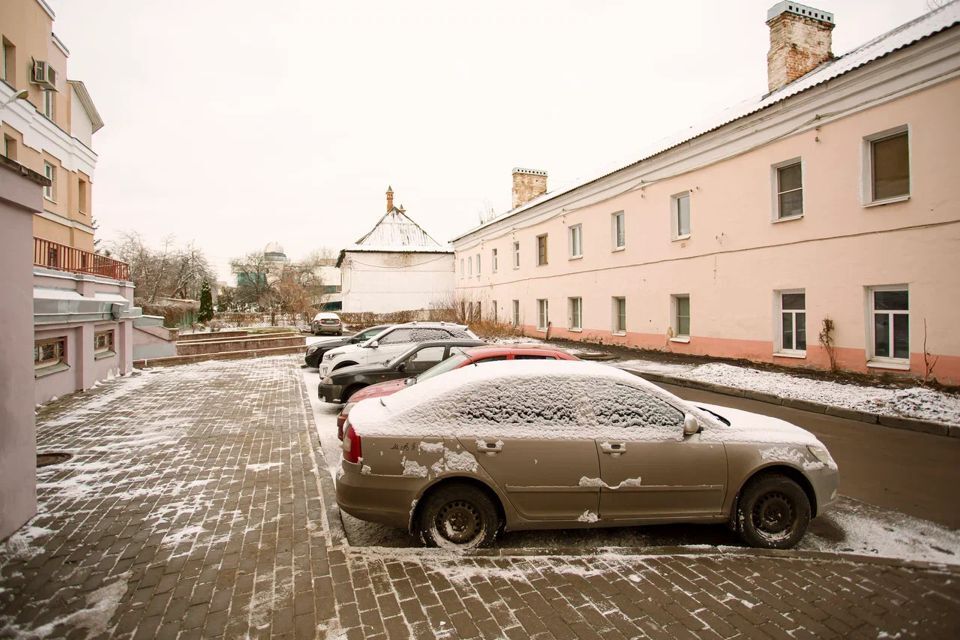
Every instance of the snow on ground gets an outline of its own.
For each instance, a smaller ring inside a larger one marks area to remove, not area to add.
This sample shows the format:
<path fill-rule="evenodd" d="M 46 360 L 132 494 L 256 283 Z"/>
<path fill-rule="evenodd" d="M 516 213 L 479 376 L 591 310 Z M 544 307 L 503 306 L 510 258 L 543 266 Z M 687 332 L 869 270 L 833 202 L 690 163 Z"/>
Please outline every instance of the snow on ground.
<path fill-rule="evenodd" d="M 960 532 L 894 511 L 885 510 L 842 496 L 833 506 L 813 522 L 797 549 L 835 553 L 848 553 L 905 560 L 960 564 Z M 499 548 L 536 549 L 550 553 L 604 549 L 675 546 L 696 549 L 730 546 L 741 547 L 743 543 L 724 525 L 660 525 L 656 526 L 511 532 L 502 535 L 496 544 Z M 317 398 L 318 373 L 304 368 L 304 374 L 322 447 L 331 475 L 335 476 L 341 453 L 336 435 L 336 417 L 340 405 L 324 403 Z M 349 544 L 370 549 L 381 547 L 419 547 L 419 542 L 406 531 L 360 520 L 340 512 Z"/>

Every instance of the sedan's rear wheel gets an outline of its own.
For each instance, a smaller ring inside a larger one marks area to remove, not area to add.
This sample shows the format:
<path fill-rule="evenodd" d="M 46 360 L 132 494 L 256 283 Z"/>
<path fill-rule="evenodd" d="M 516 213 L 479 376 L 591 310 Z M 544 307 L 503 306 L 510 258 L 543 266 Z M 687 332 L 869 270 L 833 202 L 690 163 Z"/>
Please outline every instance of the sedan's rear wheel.
<path fill-rule="evenodd" d="M 766 475 L 751 481 L 744 490 L 740 500 L 738 528 L 742 539 L 751 546 L 763 548 L 786 549 L 795 546 L 806 532 L 811 516 L 810 502 L 805 492 L 796 482 L 783 475 Z"/>
<path fill-rule="evenodd" d="M 496 507 L 488 495 L 477 487 L 466 484 L 451 484 L 440 488 L 429 496 L 420 513 L 419 526 L 421 540 L 427 545 L 450 549 L 466 550 L 486 546 L 492 543 L 499 529 L 500 522 Z"/>

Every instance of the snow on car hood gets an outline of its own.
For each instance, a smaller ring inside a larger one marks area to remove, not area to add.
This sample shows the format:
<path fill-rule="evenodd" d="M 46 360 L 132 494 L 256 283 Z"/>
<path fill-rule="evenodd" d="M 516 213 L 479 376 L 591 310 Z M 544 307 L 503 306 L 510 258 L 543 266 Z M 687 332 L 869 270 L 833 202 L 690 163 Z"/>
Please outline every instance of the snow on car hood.
<path fill-rule="evenodd" d="M 709 441 L 775 443 L 824 446 L 812 433 L 783 420 L 751 412 L 715 405 L 697 402 L 696 406 L 709 410 L 729 420 L 732 425 L 728 426 L 722 424 L 705 429 L 702 433 L 702 440 Z"/>

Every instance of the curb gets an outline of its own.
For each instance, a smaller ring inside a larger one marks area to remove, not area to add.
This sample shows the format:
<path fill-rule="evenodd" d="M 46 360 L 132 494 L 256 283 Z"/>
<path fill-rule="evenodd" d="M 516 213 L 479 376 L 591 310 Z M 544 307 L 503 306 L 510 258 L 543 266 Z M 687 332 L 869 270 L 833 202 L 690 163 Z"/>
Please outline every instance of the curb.
<path fill-rule="evenodd" d="M 803 400 L 786 398 L 767 393 L 730 387 L 712 383 L 626 368 L 622 369 L 649 381 L 696 389 L 778 405 L 796 409 L 898 429 L 949 437 L 960 437 L 960 425 L 950 425 L 902 417 L 866 412 Z"/>

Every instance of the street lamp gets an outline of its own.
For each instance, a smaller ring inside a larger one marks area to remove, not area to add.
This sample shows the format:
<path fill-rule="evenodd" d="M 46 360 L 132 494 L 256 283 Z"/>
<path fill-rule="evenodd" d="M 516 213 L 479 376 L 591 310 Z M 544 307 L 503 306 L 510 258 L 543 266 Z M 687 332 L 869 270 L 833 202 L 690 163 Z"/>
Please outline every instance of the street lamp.
<path fill-rule="evenodd" d="M 27 89 L 23 89 L 13 95 L 4 102 L 0 107 L 1 110 L 6 107 L 13 102 L 19 99 L 26 99 L 30 93 Z"/>

